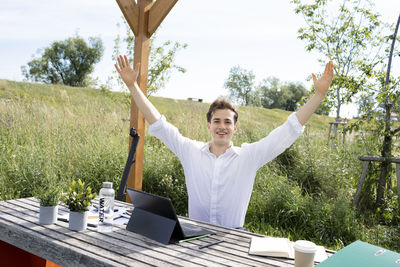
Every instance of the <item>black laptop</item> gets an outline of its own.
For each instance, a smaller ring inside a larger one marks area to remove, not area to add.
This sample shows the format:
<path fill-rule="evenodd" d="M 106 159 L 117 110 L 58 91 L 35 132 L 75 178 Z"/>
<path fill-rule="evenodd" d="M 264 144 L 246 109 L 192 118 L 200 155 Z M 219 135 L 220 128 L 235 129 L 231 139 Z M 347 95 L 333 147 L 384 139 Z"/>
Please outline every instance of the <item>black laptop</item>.
<path fill-rule="evenodd" d="M 180 221 L 177 216 L 171 200 L 167 198 L 141 191 L 129 188 L 126 188 L 134 207 L 132 215 L 126 229 L 130 231 L 138 233 L 167 245 L 170 242 L 176 242 L 180 240 L 203 235 L 216 233 L 197 226 Z"/>

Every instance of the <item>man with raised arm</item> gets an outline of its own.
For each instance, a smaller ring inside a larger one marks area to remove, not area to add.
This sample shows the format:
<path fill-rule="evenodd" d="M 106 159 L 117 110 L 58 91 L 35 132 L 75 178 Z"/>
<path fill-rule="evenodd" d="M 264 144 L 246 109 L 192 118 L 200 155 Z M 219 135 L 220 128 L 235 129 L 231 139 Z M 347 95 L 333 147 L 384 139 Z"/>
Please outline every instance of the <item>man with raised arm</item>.
<path fill-rule="evenodd" d="M 207 119 L 207 126 L 212 139 L 207 143 L 192 140 L 182 136 L 176 127 L 167 122 L 165 117 L 160 114 L 140 89 L 136 81 L 139 73 L 139 64 L 133 70 L 126 56 L 119 56 L 115 67 L 131 93 L 132 99 L 149 124 L 149 134 L 155 136 L 161 140 L 181 161 L 184 171 L 189 200 L 189 217 L 195 219 L 204 221 L 228 227 L 238 228 L 243 226 L 247 209 L 250 199 L 257 170 L 276 157 L 292 144 L 303 133 L 303 126 L 315 111 L 325 96 L 333 79 L 333 62 L 328 62 L 322 75 L 318 80 L 315 74 L 312 75 L 316 92 L 308 102 L 298 111 L 290 115 L 285 123 L 275 129 L 266 137 L 254 143 L 249 144 L 245 143 L 240 147 L 235 147 L 231 140 L 237 129 L 238 114 L 234 105 L 224 98 L 219 98 L 212 103 L 206 115 Z"/>

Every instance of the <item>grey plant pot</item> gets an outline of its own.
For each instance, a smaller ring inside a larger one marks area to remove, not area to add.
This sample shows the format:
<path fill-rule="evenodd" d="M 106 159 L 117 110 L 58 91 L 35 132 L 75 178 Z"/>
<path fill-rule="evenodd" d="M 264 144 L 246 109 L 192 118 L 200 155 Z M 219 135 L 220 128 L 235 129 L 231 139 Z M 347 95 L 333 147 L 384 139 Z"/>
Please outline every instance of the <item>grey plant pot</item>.
<path fill-rule="evenodd" d="M 39 223 L 45 225 L 53 224 L 56 223 L 57 219 L 58 211 L 58 206 L 40 206 Z"/>
<path fill-rule="evenodd" d="M 69 229 L 71 230 L 78 231 L 82 231 L 86 229 L 87 225 L 88 211 L 82 212 L 76 212 L 70 211 L 69 216 Z"/>

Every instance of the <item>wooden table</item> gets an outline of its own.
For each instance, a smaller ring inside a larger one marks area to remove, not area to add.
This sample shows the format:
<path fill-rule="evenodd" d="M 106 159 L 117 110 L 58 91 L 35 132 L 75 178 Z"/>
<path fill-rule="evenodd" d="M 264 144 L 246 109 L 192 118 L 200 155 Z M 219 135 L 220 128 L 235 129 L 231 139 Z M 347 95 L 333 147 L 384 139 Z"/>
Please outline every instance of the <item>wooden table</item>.
<path fill-rule="evenodd" d="M 34 197 L 0 202 L 0 238 L 1 242 L 0 251 L 3 251 L 2 260 L 6 257 L 11 257 L 11 254 L 4 255 L 4 245 L 14 248 L 18 251 L 25 251 L 44 261 L 41 266 L 55 266 L 51 262 L 63 266 L 176 266 L 293 266 L 295 261 L 286 259 L 254 256 L 248 255 L 250 237 L 259 235 L 240 230 L 232 229 L 185 218 L 180 218 L 186 221 L 214 231 L 218 235 L 183 243 L 164 245 L 137 234 L 125 230 L 125 226 L 118 226 L 112 233 L 98 233 L 94 227 L 81 232 L 72 231 L 68 229 L 68 223 L 60 221 L 53 225 L 38 225 L 39 203 Z M 221 239 L 226 241 L 212 247 L 199 250 L 200 246 Z M 127 206 L 131 204 L 116 201 L 116 206 Z M 60 211 L 68 211 L 64 206 L 60 206 Z M 328 251 L 328 255 L 334 252 Z"/>

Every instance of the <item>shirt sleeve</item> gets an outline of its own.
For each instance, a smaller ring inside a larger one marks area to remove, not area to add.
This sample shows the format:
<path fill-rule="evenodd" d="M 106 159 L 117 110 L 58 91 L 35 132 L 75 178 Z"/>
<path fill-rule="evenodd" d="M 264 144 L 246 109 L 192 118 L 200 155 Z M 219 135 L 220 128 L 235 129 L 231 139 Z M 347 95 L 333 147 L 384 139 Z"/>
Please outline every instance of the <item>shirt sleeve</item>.
<path fill-rule="evenodd" d="M 249 144 L 243 144 L 242 147 L 250 156 L 252 158 L 257 170 L 267 163 L 272 160 L 284 151 L 302 134 L 304 130 L 304 126 L 301 125 L 296 116 L 293 112 L 288 118 L 286 122 L 272 131 L 268 136 L 262 139 L 257 142 Z"/>
<path fill-rule="evenodd" d="M 176 156 L 180 159 L 182 163 L 185 161 L 185 154 L 189 152 L 185 151 L 190 147 L 189 144 L 193 143 L 193 140 L 182 136 L 178 129 L 167 121 L 163 114 L 160 119 L 154 123 L 149 126 L 149 132 L 150 136 L 154 136 L 161 140 Z"/>

